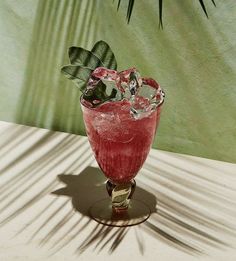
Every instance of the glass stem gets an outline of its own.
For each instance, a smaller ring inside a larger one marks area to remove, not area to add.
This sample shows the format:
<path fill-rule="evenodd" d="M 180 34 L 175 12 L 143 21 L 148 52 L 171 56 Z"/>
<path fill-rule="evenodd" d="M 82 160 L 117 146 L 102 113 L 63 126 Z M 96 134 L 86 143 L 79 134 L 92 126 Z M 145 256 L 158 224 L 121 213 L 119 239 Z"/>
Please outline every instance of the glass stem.
<path fill-rule="evenodd" d="M 108 193 L 111 198 L 113 211 L 118 212 L 125 210 L 127 210 L 129 205 L 130 200 L 134 192 L 136 185 L 136 183 L 134 179 L 129 182 L 124 184 L 116 184 L 114 183 L 110 180 L 107 181 L 106 186 Z"/>

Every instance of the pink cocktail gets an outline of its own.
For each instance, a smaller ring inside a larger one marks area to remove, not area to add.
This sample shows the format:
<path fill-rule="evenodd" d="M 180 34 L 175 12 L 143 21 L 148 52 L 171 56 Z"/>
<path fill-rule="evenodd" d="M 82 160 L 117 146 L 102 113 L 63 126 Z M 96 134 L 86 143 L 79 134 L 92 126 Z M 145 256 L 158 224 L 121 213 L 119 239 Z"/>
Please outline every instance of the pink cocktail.
<path fill-rule="evenodd" d="M 147 116 L 136 120 L 130 113 L 130 105 L 129 101 L 116 101 L 112 102 L 106 103 L 96 108 L 89 108 L 83 105 L 83 115 L 88 137 L 90 143 L 96 159 L 101 169 L 107 178 L 112 182 L 116 184 L 123 184 L 127 183 L 135 177 L 145 161 L 153 141 L 157 126 L 160 118 L 161 106 Z"/>
<path fill-rule="evenodd" d="M 110 47 L 106 42 L 101 40 L 95 43 L 90 52 L 85 48 L 73 46 L 68 49 L 70 64 L 62 67 L 61 72 L 69 79 L 73 81 L 82 93 L 80 101 L 83 112 L 84 121 L 88 138 L 97 161 L 104 174 L 108 179 L 106 185 L 107 190 L 111 199 L 103 199 L 93 204 L 90 208 L 90 215 L 97 221 L 106 225 L 119 226 L 127 226 L 138 224 L 146 220 L 150 214 L 150 208 L 143 202 L 132 198 L 135 188 L 135 183 L 134 178 L 144 163 L 146 159 L 153 141 L 160 118 L 161 108 L 164 101 L 164 93 L 159 85 L 154 79 L 141 76 L 137 69 L 133 67 L 122 71 L 117 71 L 117 62 L 114 54 Z"/>
<path fill-rule="evenodd" d="M 129 78 L 130 90 L 131 96 L 118 100 L 109 100 L 97 106 L 95 104 L 100 101 L 95 99 L 93 104 L 84 100 L 82 95 L 81 102 L 84 121 L 88 138 L 97 161 L 104 174 L 108 179 L 106 186 L 111 199 L 106 199 L 96 202 L 90 209 L 91 216 L 97 221 L 104 224 L 116 226 L 133 225 L 138 224 L 146 220 L 150 214 L 150 209 L 142 202 L 131 198 L 135 189 L 135 183 L 134 178 L 144 163 L 150 150 L 159 123 L 162 104 L 164 100 L 164 95 L 160 87 L 154 80 L 143 78 L 141 86 L 137 93 L 132 94 L 132 82 Z"/>

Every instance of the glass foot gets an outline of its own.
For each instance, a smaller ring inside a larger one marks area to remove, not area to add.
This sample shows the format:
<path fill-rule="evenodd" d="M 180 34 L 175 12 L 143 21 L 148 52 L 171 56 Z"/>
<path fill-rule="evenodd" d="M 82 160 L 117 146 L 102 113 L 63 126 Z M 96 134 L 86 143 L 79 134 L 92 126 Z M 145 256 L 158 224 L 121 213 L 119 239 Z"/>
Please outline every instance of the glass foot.
<path fill-rule="evenodd" d="M 131 199 L 129 203 L 129 207 L 127 209 L 115 210 L 112 206 L 110 198 L 108 198 L 96 202 L 90 207 L 89 212 L 90 216 L 96 221 L 104 225 L 111 226 L 120 227 L 131 226 L 139 224 L 145 221 L 149 218 L 151 212 L 149 207 L 144 203 L 138 200 L 132 199 Z"/>

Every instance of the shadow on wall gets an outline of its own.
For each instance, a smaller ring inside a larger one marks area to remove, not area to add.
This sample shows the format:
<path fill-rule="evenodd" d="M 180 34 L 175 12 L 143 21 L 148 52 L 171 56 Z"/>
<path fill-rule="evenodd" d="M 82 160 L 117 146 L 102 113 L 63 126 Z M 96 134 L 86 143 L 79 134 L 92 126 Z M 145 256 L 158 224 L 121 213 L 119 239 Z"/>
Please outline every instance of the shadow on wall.
<path fill-rule="evenodd" d="M 59 1 L 55 0 L 48 1 L 42 0 L 38 4 L 36 17 L 32 37 L 32 42 L 30 48 L 23 89 L 18 104 L 16 119 L 17 123 L 68 132 L 84 134 L 84 127 L 82 119 L 82 115 L 79 102 L 80 92 L 73 84 L 62 76 L 60 72 L 62 65 L 69 63 L 66 50 L 72 45 L 80 45 L 85 47 L 89 43 L 94 43 L 96 36 L 96 26 L 90 28 L 91 23 L 96 25 L 96 0 L 88 1 L 66 0 Z"/>

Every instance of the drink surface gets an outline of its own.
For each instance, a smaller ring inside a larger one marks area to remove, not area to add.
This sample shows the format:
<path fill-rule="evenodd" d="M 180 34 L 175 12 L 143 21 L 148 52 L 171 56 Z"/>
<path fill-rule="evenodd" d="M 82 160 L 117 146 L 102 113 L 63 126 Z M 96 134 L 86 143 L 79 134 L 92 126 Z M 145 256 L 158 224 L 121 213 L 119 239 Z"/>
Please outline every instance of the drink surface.
<path fill-rule="evenodd" d="M 130 114 L 130 102 L 126 100 L 120 101 L 107 102 L 96 108 L 87 108 L 81 99 L 83 114 L 87 135 L 96 159 L 105 176 L 115 183 L 119 184 L 128 182 L 137 174 L 145 161 L 150 149 L 160 117 L 161 106 L 144 117 L 136 119 Z"/>

